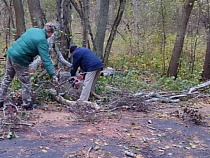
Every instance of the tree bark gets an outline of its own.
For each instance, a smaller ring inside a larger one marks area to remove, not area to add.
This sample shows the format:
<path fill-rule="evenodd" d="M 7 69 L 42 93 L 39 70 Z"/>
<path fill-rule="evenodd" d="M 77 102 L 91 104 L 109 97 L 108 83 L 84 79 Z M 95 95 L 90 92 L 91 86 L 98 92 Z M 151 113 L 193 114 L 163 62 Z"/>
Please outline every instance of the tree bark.
<path fill-rule="evenodd" d="M 166 19 L 165 14 L 166 16 L 165 7 L 163 1 L 164 0 L 161 0 L 160 3 L 160 9 L 162 22 L 161 25 L 162 23 L 161 33 L 160 31 L 161 37 L 161 46 L 160 48 L 162 56 L 162 75 L 165 75 L 166 73 L 166 68 L 165 64 L 166 65 L 165 63 L 166 59 L 165 55 L 166 45 L 166 32 L 165 28 L 166 24 Z"/>
<path fill-rule="evenodd" d="M 139 18 L 139 14 L 140 14 L 138 6 L 139 6 L 140 1 L 138 0 L 133 0 L 133 10 L 134 22 L 134 26 L 135 34 L 139 37 L 140 36 L 139 33 L 139 25 L 140 23 Z"/>
<path fill-rule="evenodd" d="M 101 0 L 100 3 L 100 8 L 98 16 L 98 21 L 96 34 L 95 41 L 95 46 L 97 46 L 93 49 L 96 53 L 102 60 L 103 56 L 104 42 L 105 38 L 106 30 L 108 20 L 109 4 L 109 0 L 103 1 L 105 0 Z"/>
<path fill-rule="evenodd" d="M 6 45 L 4 50 L 6 51 L 9 45 L 10 45 L 11 35 L 11 28 L 14 29 L 15 29 L 14 18 L 13 19 L 12 6 L 11 8 L 12 4 L 12 0 L 10 0 L 8 3 L 7 0 L 3 0 L 4 3 L 6 7 L 6 9 L 9 14 L 7 23 L 6 28 L 5 39 Z"/>
<path fill-rule="evenodd" d="M 83 39 L 82 43 L 83 47 L 87 47 L 88 35 L 89 18 L 90 13 L 89 12 L 89 0 L 82 0 L 82 4 L 81 7 L 82 5 L 83 17 L 83 21 L 82 19 L 83 23 Z"/>
<path fill-rule="evenodd" d="M 88 101 L 71 101 L 66 99 L 61 96 L 56 95 L 56 90 L 52 89 L 50 89 L 49 92 L 54 98 L 55 100 L 61 103 L 71 107 L 74 107 L 75 110 L 79 105 L 82 106 L 90 107 L 92 109 L 96 111 L 94 112 L 98 112 L 100 111 L 100 107 L 97 103 Z"/>
<path fill-rule="evenodd" d="M 208 9 L 207 7 L 207 15 L 208 13 L 207 18 L 207 31 L 206 29 L 207 38 L 206 51 L 204 64 L 203 68 L 202 79 L 205 81 L 210 79 L 210 59 L 209 61 L 210 57 L 210 10 L 209 5 L 207 5 Z M 207 0 L 207 4 L 209 4 L 209 0 Z"/>
<path fill-rule="evenodd" d="M 60 48 L 63 55 L 66 60 L 68 57 L 69 49 L 71 38 L 71 20 L 70 22 L 71 13 L 70 0 L 58 0 L 56 1 L 57 5 L 57 9 L 58 17 L 57 17 L 61 27 L 61 31 L 60 44 Z"/>
<path fill-rule="evenodd" d="M 108 60 L 111 49 L 112 44 L 114 40 L 117 30 L 118 27 L 123 15 L 125 8 L 126 4 L 126 0 L 120 0 L 120 4 L 118 10 L 118 12 L 113 25 L 111 31 L 110 36 L 109 36 L 105 50 L 103 61 L 106 68 L 107 64 L 108 66 Z"/>
<path fill-rule="evenodd" d="M 24 18 L 20 18 L 20 17 L 24 17 L 24 12 L 22 0 L 16 1 L 18 0 L 13 0 L 13 4 L 15 13 L 16 25 L 16 34 L 15 39 L 18 39 L 22 34 L 23 33 L 24 33 L 26 29 L 25 24 L 25 20 Z"/>
<path fill-rule="evenodd" d="M 204 64 L 203 68 L 202 79 L 205 81 L 209 79 L 210 79 L 210 59 L 209 61 L 210 57 L 210 30 L 208 30 L 207 33 L 207 38 L 206 51 Z"/>
<path fill-rule="evenodd" d="M 74 7 L 78 13 L 81 19 L 81 24 L 83 28 L 83 43 L 82 45 L 86 47 L 88 38 L 87 34 L 89 33 L 93 46 L 93 48 L 97 47 L 95 46 L 95 42 L 91 27 L 89 19 L 90 14 L 89 7 L 89 1 L 87 1 L 83 0 L 83 1 L 84 2 L 80 1 L 78 3 L 74 0 L 70 0 L 71 3 Z M 84 7 L 85 6 L 87 7 Z M 85 14 L 87 15 L 84 15 Z"/>
<path fill-rule="evenodd" d="M 46 21 L 45 18 L 43 11 L 41 8 L 40 4 L 40 0 L 28 0 L 28 6 L 30 14 L 32 25 L 34 27 L 43 28 L 44 26 L 44 21 Z"/>
<path fill-rule="evenodd" d="M 184 4 L 182 14 L 182 18 L 180 22 L 180 26 L 177 28 L 179 29 L 177 34 L 176 39 L 173 50 L 173 53 L 170 61 L 168 70 L 167 75 L 170 76 L 175 76 L 173 77 L 177 78 L 179 63 L 179 61 L 181 54 L 184 42 L 185 35 L 188 21 L 192 10 L 194 5 L 195 0 L 186 0 Z"/>

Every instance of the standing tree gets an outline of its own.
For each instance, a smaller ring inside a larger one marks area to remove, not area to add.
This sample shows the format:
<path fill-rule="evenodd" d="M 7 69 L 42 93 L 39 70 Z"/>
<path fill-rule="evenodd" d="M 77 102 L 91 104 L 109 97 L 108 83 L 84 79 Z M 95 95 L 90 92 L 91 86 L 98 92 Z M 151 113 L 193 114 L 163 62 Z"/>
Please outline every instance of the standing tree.
<path fill-rule="evenodd" d="M 96 34 L 95 41 L 95 47 L 93 48 L 94 50 L 101 59 L 103 58 L 103 53 L 104 43 L 106 31 L 107 23 L 108 19 L 109 5 L 109 0 L 104 1 L 102 0 L 100 2 L 100 8 L 98 16 L 98 21 Z"/>
<path fill-rule="evenodd" d="M 120 4 L 119 5 L 118 12 L 113 25 L 111 31 L 110 36 L 109 36 L 105 50 L 103 61 L 105 66 L 109 65 L 108 64 L 108 60 L 112 45 L 113 42 L 117 31 L 118 25 L 119 25 L 123 15 L 123 13 L 125 9 L 126 4 L 126 0 L 119 0 Z"/>
<path fill-rule="evenodd" d="M 68 56 L 68 51 L 71 39 L 71 30 L 70 26 L 71 26 L 70 22 L 71 12 L 70 1 L 68 0 L 56 0 L 57 6 L 57 18 L 60 24 L 61 33 L 60 42 L 60 50 L 64 56 L 64 58 L 67 58 Z"/>
<path fill-rule="evenodd" d="M 174 76 L 176 78 L 178 73 L 179 61 L 181 54 L 184 42 L 185 35 L 188 21 L 192 10 L 194 5 L 195 0 L 186 0 L 183 7 L 182 13 L 182 17 L 180 21 L 180 23 L 178 29 L 179 29 L 177 34 L 176 39 L 173 50 L 173 53 L 170 61 L 168 70 L 167 75 L 170 76 Z"/>
<path fill-rule="evenodd" d="M 28 0 L 28 6 L 30 14 L 32 25 L 33 27 L 37 27 L 42 28 L 44 27 L 44 21 L 45 17 L 42 9 L 41 8 L 40 4 L 40 0 Z"/>
<path fill-rule="evenodd" d="M 95 39 L 94 39 L 89 20 L 89 11 L 89 7 L 86 6 L 87 5 L 89 6 L 89 1 L 87 1 L 84 4 L 85 0 L 79 0 L 79 2 L 77 2 L 74 0 L 70 0 L 72 4 L 77 11 L 81 19 L 83 28 L 83 46 L 86 46 L 85 43 L 87 29 L 90 36 L 93 44 L 93 48 L 96 52 L 99 57 L 101 57 L 105 64 L 105 67 L 108 63 L 108 60 L 112 44 L 117 31 L 117 28 L 122 18 L 123 13 L 125 9 L 126 4 L 126 0 L 119 0 L 120 3 L 119 6 L 118 12 L 111 30 L 110 35 L 108 39 L 104 54 L 103 53 L 103 48 L 106 31 L 106 29 L 108 18 L 109 5 L 109 1 L 100 1 L 100 6 L 98 20 L 96 31 L 96 35 Z"/>
<path fill-rule="evenodd" d="M 210 78 L 210 59 L 209 61 L 210 57 L 210 11 L 209 0 L 207 0 L 205 5 L 203 6 L 207 9 L 204 10 L 206 10 L 204 14 L 203 12 L 205 19 L 205 24 L 204 22 L 206 29 L 206 34 L 207 38 L 206 49 L 205 59 L 203 69 L 202 78 L 205 82 L 205 80 L 209 80 Z"/>
<path fill-rule="evenodd" d="M 88 35 L 88 30 L 90 34 L 91 32 L 91 38 L 93 43 L 93 37 L 90 25 L 89 18 L 90 13 L 89 10 L 89 0 L 79 0 L 79 2 L 77 2 L 74 0 L 70 0 L 72 4 L 78 13 L 81 19 L 81 23 L 83 31 L 82 32 L 82 36 L 83 40 L 82 41 L 82 45 L 83 47 L 87 47 Z M 93 44 L 94 46 L 94 43 Z"/>
<path fill-rule="evenodd" d="M 166 19 L 165 14 L 166 16 L 166 10 L 165 6 L 163 2 L 163 0 L 160 1 L 160 5 L 161 21 L 161 29 L 160 33 L 162 38 L 161 39 L 161 44 L 160 51 L 162 55 L 162 75 L 165 75 L 166 68 L 165 63 L 166 59 L 165 55 L 166 45 Z"/>
<path fill-rule="evenodd" d="M 140 14 L 140 10 L 139 8 L 141 1 L 137 0 L 133 0 L 133 10 L 134 26 L 134 32 L 137 38 L 136 40 L 137 46 L 137 50 L 138 52 L 142 51 L 140 49 L 140 40 L 141 42 L 140 37 L 141 39 L 140 35 L 141 37 L 140 32 L 140 16 L 139 18 Z"/>
<path fill-rule="evenodd" d="M 83 18 L 83 46 L 85 47 L 87 46 L 88 36 L 88 26 L 90 25 L 89 22 L 89 17 L 90 13 L 89 12 L 89 0 L 82 0 L 82 4 L 84 4 L 80 6 L 82 6 Z"/>
<path fill-rule="evenodd" d="M 25 24 L 25 20 L 24 18 L 20 18 L 20 17 L 24 17 L 24 12 L 22 0 L 16 1 L 18 0 L 13 0 L 14 9 L 15 13 L 16 29 L 16 34 L 15 39 L 19 38 L 26 29 Z"/>
<path fill-rule="evenodd" d="M 11 28 L 14 29 L 15 29 L 14 19 L 13 19 L 12 4 L 12 0 L 9 0 L 9 3 L 7 0 L 3 0 L 4 3 L 6 7 L 6 9 L 9 15 L 8 18 L 7 25 L 6 23 L 7 27 L 6 25 L 7 31 L 6 29 L 6 33 L 5 37 L 6 35 L 5 41 L 6 39 L 6 46 L 4 50 L 5 51 L 6 51 L 10 42 L 11 38 Z"/>

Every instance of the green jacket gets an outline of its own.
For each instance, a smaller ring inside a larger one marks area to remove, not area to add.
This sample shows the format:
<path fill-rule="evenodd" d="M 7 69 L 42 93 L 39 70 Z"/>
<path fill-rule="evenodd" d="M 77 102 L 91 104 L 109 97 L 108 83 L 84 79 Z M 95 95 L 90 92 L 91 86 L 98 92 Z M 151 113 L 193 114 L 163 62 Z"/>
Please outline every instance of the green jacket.
<path fill-rule="evenodd" d="M 34 57 L 38 55 L 41 57 L 42 63 L 47 71 L 51 77 L 54 77 L 55 75 L 55 71 L 51 58 L 49 51 L 49 46 L 47 42 L 47 37 L 45 29 L 33 28 L 29 28 L 25 33 L 21 35 L 21 37 L 16 40 L 9 48 L 6 54 L 12 61 L 22 66 L 28 67 L 31 62 L 32 62 Z"/>

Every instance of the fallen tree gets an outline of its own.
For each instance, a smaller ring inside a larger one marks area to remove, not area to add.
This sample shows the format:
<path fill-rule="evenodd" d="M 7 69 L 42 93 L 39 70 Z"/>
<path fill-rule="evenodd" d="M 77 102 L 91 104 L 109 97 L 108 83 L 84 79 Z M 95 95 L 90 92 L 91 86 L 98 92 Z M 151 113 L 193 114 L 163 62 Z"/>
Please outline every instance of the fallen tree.
<path fill-rule="evenodd" d="M 92 110 L 96 110 L 94 111 L 97 112 L 100 110 L 100 107 L 97 103 L 88 101 L 72 101 L 68 100 L 61 96 L 57 95 L 57 93 L 55 89 L 50 89 L 49 91 L 51 95 L 52 95 L 54 99 L 60 103 L 67 105 L 69 107 L 73 107 L 84 106 L 88 107 Z"/>
<path fill-rule="evenodd" d="M 208 86 L 210 85 L 210 80 L 208 81 L 207 81 L 201 84 L 199 84 L 195 86 L 190 88 L 188 92 L 188 94 L 190 94 L 198 90 Z"/>

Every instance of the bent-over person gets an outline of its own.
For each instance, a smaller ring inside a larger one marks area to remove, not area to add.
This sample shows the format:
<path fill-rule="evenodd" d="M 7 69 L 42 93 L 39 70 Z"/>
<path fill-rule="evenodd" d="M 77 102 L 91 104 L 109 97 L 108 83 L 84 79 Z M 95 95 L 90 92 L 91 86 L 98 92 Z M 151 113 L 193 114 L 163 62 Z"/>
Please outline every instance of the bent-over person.
<path fill-rule="evenodd" d="M 36 105 L 32 102 L 31 91 L 31 85 L 30 80 L 29 65 L 33 60 L 34 57 L 38 55 L 41 57 L 42 62 L 48 73 L 55 83 L 56 81 L 57 83 L 57 78 L 55 72 L 55 71 L 50 55 L 49 50 L 49 46 L 47 42 L 47 38 L 51 37 L 55 30 L 55 27 L 52 22 L 47 22 L 49 23 L 46 23 L 43 29 L 37 28 L 30 28 L 15 41 L 12 44 L 9 48 L 6 53 L 7 58 L 6 61 L 6 68 L 4 76 L 1 84 L 0 91 L 0 107 L 3 107 L 4 103 L 4 99 L 7 95 L 7 92 L 8 88 L 14 77 L 16 75 L 20 82 L 22 87 L 22 94 L 23 108 L 27 110 L 34 109 L 32 108 Z"/>
<path fill-rule="evenodd" d="M 73 60 L 71 72 L 71 76 L 75 76 L 78 68 L 80 67 L 81 70 L 85 73 L 85 77 L 84 82 L 82 87 L 82 91 L 78 100 L 81 101 L 88 101 L 90 94 L 91 91 L 95 92 L 95 85 L 97 81 L 100 74 L 100 72 L 103 68 L 103 66 L 102 62 L 98 56 L 93 52 L 89 49 L 84 47 L 79 47 L 75 45 L 74 45 L 70 47 L 70 53 L 72 54 L 73 58 Z"/>

